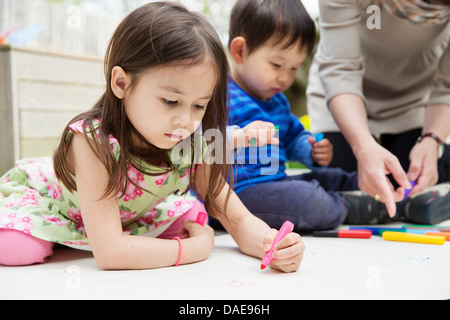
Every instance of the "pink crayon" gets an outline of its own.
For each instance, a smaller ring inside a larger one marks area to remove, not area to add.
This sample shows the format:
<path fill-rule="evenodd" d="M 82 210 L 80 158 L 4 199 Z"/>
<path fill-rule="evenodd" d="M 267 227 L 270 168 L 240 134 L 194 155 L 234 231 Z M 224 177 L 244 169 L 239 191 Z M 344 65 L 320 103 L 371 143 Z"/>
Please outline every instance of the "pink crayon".
<path fill-rule="evenodd" d="M 279 242 L 288 234 L 293 231 L 294 225 L 289 221 L 285 221 L 287 222 L 284 222 L 277 234 L 270 250 L 266 252 L 264 257 L 262 260 L 261 269 L 265 269 L 271 262 L 273 259 L 272 254 L 274 246 Z"/>
<path fill-rule="evenodd" d="M 199 212 L 196 220 L 196 223 L 199 224 L 203 226 L 207 217 L 207 214 L 204 212 Z"/>

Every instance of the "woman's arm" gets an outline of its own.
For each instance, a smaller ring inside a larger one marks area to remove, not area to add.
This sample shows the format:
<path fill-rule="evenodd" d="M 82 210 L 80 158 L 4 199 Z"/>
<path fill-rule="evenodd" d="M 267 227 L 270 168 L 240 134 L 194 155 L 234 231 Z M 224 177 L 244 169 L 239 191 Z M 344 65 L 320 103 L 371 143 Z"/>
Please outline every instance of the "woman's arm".
<path fill-rule="evenodd" d="M 438 69 L 434 75 L 432 88 L 428 104 L 425 113 L 425 117 L 422 134 L 430 133 L 434 133 L 444 142 L 450 134 L 450 45 L 442 57 Z M 414 146 L 410 153 L 410 167 L 408 173 L 409 178 L 412 180 L 418 179 L 415 187 L 411 192 L 411 194 L 420 192 L 425 188 L 434 184 L 438 180 L 437 164 L 438 146 L 435 140 L 430 138 L 426 138 Z"/>
<path fill-rule="evenodd" d="M 69 159 L 76 176 L 77 188 L 83 221 L 92 251 L 99 266 L 105 269 L 140 269 L 164 267 L 174 265 L 178 259 L 179 251 L 179 241 L 126 235 L 123 234 L 116 194 L 100 200 L 104 192 L 107 179 L 107 172 L 103 165 L 95 156 L 82 134 L 75 134 L 70 146 Z M 213 247 L 214 235 L 213 230 L 208 226 L 203 227 L 195 223 L 186 222 L 185 226 L 191 237 L 182 240 L 183 250 L 181 264 L 200 261 L 207 258 Z"/>
<path fill-rule="evenodd" d="M 426 188 L 435 184 L 438 180 L 437 162 L 438 160 L 438 151 L 439 145 L 433 138 L 426 138 L 413 147 L 410 153 L 410 166 L 408 172 L 408 176 L 411 181 L 417 180 L 417 184 L 410 193 L 412 195 L 421 192 Z M 431 105 L 426 108 L 424 125 L 422 130 L 422 134 L 431 133 L 435 133 L 443 142 L 450 134 L 450 105 L 438 104 L 440 105 Z"/>
<path fill-rule="evenodd" d="M 395 201 L 400 201 L 405 193 L 402 189 L 394 190 L 386 175 L 391 173 L 400 186 L 408 189 L 410 185 L 405 173 L 396 157 L 376 142 L 369 131 L 363 91 L 363 82 L 364 68 L 360 41 L 361 15 L 363 2 L 356 0 L 319 0 L 321 19 L 321 40 L 317 58 L 319 62 L 319 74 L 325 89 L 327 103 L 333 118 L 351 147 L 358 163 L 358 176 L 360 189 L 372 196 L 378 195 L 381 201 L 385 203 L 390 216 L 394 216 L 396 211 Z M 346 40 L 346 44 L 342 46 L 342 39 Z"/>
<path fill-rule="evenodd" d="M 390 216 L 394 216 L 396 212 L 396 207 L 395 202 L 401 200 L 404 194 L 404 190 L 400 188 L 395 190 L 386 176 L 391 173 L 400 186 L 404 188 L 410 188 L 410 184 L 407 177 L 398 160 L 393 154 L 378 144 L 372 136 L 368 128 L 367 117 L 363 100 L 359 96 L 352 94 L 342 94 L 333 98 L 329 103 L 329 108 L 335 120 L 352 149 L 358 164 L 358 176 L 359 188 L 372 196 L 379 195 L 380 201 L 384 202 Z"/>

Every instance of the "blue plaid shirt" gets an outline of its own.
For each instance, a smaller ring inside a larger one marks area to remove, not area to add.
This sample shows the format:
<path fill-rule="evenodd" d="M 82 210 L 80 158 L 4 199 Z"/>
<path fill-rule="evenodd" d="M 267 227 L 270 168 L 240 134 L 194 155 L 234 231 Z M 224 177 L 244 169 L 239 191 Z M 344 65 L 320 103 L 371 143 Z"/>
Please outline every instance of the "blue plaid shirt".
<path fill-rule="evenodd" d="M 235 180 L 236 184 L 234 190 L 237 193 L 252 185 L 264 182 L 268 182 L 282 179 L 286 177 L 286 161 L 297 161 L 302 163 L 311 169 L 315 167 L 311 155 L 311 144 L 306 140 L 312 134 L 305 130 L 297 117 L 291 113 L 289 103 L 286 97 L 283 93 L 276 94 L 270 99 L 266 101 L 262 101 L 252 97 L 242 89 L 230 77 L 229 86 L 229 107 L 230 111 L 228 125 L 236 125 L 242 128 L 252 122 L 258 120 L 270 122 L 280 127 L 277 136 L 280 140 L 280 144 L 258 147 L 241 148 L 235 151 L 235 162 L 234 166 Z"/>

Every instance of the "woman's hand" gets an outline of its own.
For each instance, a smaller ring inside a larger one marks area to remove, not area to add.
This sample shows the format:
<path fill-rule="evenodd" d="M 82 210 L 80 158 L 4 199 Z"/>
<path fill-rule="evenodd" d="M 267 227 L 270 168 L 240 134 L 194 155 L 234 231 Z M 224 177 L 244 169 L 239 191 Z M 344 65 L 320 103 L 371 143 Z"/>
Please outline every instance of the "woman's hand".
<path fill-rule="evenodd" d="M 278 243 L 274 246 L 272 254 L 273 259 L 270 265 L 274 269 L 279 270 L 285 272 L 294 272 L 298 270 L 304 254 L 305 246 L 299 234 L 293 232 L 288 234 Z M 266 252 L 269 251 L 276 236 L 278 230 L 270 229 L 266 234 L 263 241 L 263 247 Z"/>
<path fill-rule="evenodd" d="M 358 165 L 358 170 L 359 188 L 383 203 L 385 203 L 389 216 L 393 217 L 396 212 L 396 206 L 395 202 L 402 201 L 404 194 L 404 189 L 409 189 L 411 186 L 406 174 L 402 168 L 398 159 L 374 140 L 354 151 Z M 395 191 L 392 184 L 386 176 L 390 173 L 400 186 Z"/>
<path fill-rule="evenodd" d="M 437 168 L 438 156 L 438 146 L 436 141 L 430 138 L 426 138 L 412 148 L 410 154 L 410 166 L 407 174 L 410 181 L 417 181 L 416 185 L 411 191 L 410 195 L 422 192 L 427 187 L 435 185 L 438 180 L 438 172 Z"/>
<path fill-rule="evenodd" d="M 411 185 L 398 159 L 390 152 L 378 144 L 369 131 L 367 116 L 363 99 L 359 96 L 354 94 L 342 94 L 336 96 L 329 101 L 329 108 L 342 133 L 350 145 L 358 163 L 358 172 L 359 188 L 368 194 L 385 203 L 388 213 L 392 218 L 396 212 L 396 206 L 395 202 L 403 199 L 405 188 L 411 188 Z M 396 191 L 387 177 L 390 173 L 400 186 Z"/>

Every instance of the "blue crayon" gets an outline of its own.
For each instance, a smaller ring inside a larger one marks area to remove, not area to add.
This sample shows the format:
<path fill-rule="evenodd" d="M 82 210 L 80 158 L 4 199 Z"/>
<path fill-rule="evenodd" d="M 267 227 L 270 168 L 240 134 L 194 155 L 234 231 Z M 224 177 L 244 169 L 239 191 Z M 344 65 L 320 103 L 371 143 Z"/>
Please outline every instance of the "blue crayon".
<path fill-rule="evenodd" d="M 367 230 L 372 231 L 372 234 L 375 235 L 381 235 L 380 232 L 388 231 L 401 232 L 406 232 L 406 229 L 402 228 L 397 228 L 379 227 L 356 227 L 350 226 L 349 229 L 352 230 Z"/>
<path fill-rule="evenodd" d="M 406 233 L 419 234 L 425 234 L 425 232 L 435 232 L 438 230 L 434 229 L 408 229 L 410 228 L 406 229 Z"/>
<path fill-rule="evenodd" d="M 317 133 L 315 136 L 315 142 L 319 142 L 319 141 L 323 140 L 324 136 L 324 134 L 322 133 Z"/>

